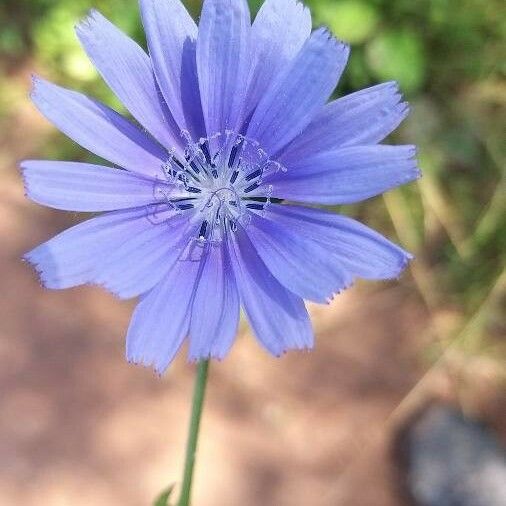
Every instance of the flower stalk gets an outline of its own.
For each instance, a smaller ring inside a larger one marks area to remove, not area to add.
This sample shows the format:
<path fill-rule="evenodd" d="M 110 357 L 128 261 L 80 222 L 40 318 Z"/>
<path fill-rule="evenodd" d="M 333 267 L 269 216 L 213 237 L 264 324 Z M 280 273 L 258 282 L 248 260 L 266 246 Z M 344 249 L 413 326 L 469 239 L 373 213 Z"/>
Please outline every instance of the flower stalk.
<path fill-rule="evenodd" d="M 181 493 L 177 506 L 190 506 L 191 491 L 194 467 L 195 462 L 199 431 L 208 374 L 209 364 L 209 360 L 205 360 L 198 363 L 197 376 L 195 383 L 192 404 L 192 408 L 188 438 L 187 443 L 183 479 Z"/>

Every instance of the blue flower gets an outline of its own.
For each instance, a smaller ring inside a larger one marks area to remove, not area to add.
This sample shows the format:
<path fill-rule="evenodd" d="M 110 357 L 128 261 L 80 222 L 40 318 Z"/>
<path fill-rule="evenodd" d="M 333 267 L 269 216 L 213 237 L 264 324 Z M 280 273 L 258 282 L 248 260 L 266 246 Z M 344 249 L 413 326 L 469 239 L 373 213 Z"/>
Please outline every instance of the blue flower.
<path fill-rule="evenodd" d="M 241 305 L 259 341 L 272 354 L 313 347 L 313 333 L 303 299 L 324 303 L 358 279 L 396 279 L 412 256 L 358 221 L 304 204 L 335 205 L 361 201 L 418 178 L 414 146 L 379 145 L 408 114 L 395 82 L 378 85 L 327 103 L 347 62 L 349 48 L 322 28 L 311 33 L 310 11 L 296 0 L 266 0 L 252 24 L 246 0 L 205 0 L 198 28 L 179 0 L 141 0 L 140 5 L 150 56 L 95 10 L 77 28 L 78 38 L 97 70 L 138 123 L 131 122 L 106 106 L 83 95 L 35 77 L 32 98 L 39 110 L 59 129 L 83 147 L 112 163 L 113 167 L 62 161 L 24 161 L 22 167 L 28 197 L 40 204 L 63 210 L 104 213 L 69 229 L 28 253 L 25 258 L 36 267 L 46 288 L 61 289 L 89 283 L 100 285 L 122 298 L 140 297 L 127 334 L 127 360 L 151 366 L 163 373 L 187 337 L 190 360 L 224 357 L 235 340 Z"/>

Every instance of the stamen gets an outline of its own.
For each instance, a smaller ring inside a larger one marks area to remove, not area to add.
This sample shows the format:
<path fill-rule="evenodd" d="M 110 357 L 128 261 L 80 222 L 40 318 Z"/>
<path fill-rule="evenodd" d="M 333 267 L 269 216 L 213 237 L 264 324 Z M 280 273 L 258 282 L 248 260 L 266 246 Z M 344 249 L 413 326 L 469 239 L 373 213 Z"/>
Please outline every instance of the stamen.
<path fill-rule="evenodd" d="M 230 157 L 229 155 L 228 167 L 231 168 L 233 167 L 239 150 L 243 150 L 247 143 L 244 137 L 240 135 L 241 136 L 238 136 L 236 141 L 231 150 Z"/>
<path fill-rule="evenodd" d="M 181 210 L 186 210 L 194 208 L 194 206 L 193 204 L 185 203 L 183 204 L 179 204 L 178 207 Z"/>
<path fill-rule="evenodd" d="M 257 141 L 228 130 L 194 142 L 187 131 L 182 133 L 186 141 L 183 157 L 171 151 L 163 168 L 166 180 L 157 182 L 154 188 L 155 200 L 159 202 L 158 208 L 151 209 L 149 213 L 154 222 L 166 221 L 168 216 L 188 212 L 188 218 L 196 226 L 187 250 L 188 258 L 196 260 L 208 244 L 220 243 L 231 233 L 248 226 L 255 213 L 266 213 L 271 201 L 272 187 L 265 183 L 265 179 L 273 172 L 280 170 L 278 162 L 272 161 Z"/>
<path fill-rule="evenodd" d="M 234 164 L 238 149 L 238 146 L 234 145 L 231 150 L 231 151 L 228 163 L 228 167 L 231 168 L 235 165 Z"/>
<path fill-rule="evenodd" d="M 196 164 L 194 160 L 192 160 L 189 164 L 192 169 L 193 169 L 196 174 L 199 174 L 200 172 L 200 171 Z"/>
<path fill-rule="evenodd" d="M 232 173 L 232 175 L 230 179 L 230 183 L 234 184 L 239 174 L 239 172 L 240 171 L 236 170 Z"/>
<path fill-rule="evenodd" d="M 205 239 L 208 223 L 207 221 L 203 221 L 200 228 L 199 235 L 198 233 L 199 238 Z"/>
<path fill-rule="evenodd" d="M 245 189 L 244 188 L 244 193 L 248 193 L 254 190 L 259 186 L 258 182 L 256 182 L 254 183 Z"/>
<path fill-rule="evenodd" d="M 263 169 L 259 169 L 247 175 L 245 178 L 246 181 L 249 181 L 261 175 L 263 171 L 261 170 Z"/>
<path fill-rule="evenodd" d="M 208 147 L 208 141 L 206 140 L 205 142 L 201 144 L 201 150 L 205 157 L 207 163 L 212 167 L 214 166 L 212 162 Z"/>
<path fill-rule="evenodd" d="M 177 158 L 173 157 L 172 156 L 171 160 L 178 165 L 180 169 L 185 170 L 185 168 L 184 166 Z"/>

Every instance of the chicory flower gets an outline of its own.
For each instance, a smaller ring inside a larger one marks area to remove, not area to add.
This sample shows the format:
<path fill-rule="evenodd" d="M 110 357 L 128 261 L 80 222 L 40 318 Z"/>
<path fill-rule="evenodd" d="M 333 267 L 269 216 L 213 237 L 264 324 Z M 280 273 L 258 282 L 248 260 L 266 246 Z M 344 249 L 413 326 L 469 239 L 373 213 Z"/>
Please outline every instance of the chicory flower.
<path fill-rule="evenodd" d="M 167 368 L 184 341 L 188 338 L 190 360 L 225 357 L 235 338 L 241 305 L 259 342 L 272 354 L 313 347 L 313 332 L 303 299 L 324 303 L 359 278 L 378 280 L 398 277 L 411 257 L 405 251 L 358 221 L 310 206 L 356 203 L 418 178 L 414 147 L 378 144 L 406 117 L 408 109 L 393 81 L 328 102 L 347 63 L 349 48 L 322 28 L 311 33 L 310 11 L 296 0 L 266 0 L 252 24 L 246 0 L 205 0 L 198 28 L 179 0 L 140 0 L 140 7 L 150 55 L 95 10 L 76 28 L 80 42 L 98 71 L 132 116 L 132 122 L 98 101 L 35 77 L 32 98 L 39 110 L 60 130 L 83 147 L 110 162 L 113 166 L 61 161 L 26 161 L 21 163 L 28 197 L 37 203 L 58 209 L 101 214 L 70 228 L 27 254 L 26 259 L 36 267 L 46 288 L 61 289 L 84 284 L 98 284 L 122 298 L 140 297 L 127 334 L 127 360 L 153 366 L 160 374 Z"/>

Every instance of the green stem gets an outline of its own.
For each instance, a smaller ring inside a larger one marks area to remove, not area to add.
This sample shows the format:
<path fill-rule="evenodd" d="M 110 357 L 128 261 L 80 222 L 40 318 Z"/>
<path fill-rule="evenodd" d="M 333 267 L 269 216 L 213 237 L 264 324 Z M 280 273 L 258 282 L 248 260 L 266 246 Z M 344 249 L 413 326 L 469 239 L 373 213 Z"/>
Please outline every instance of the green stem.
<path fill-rule="evenodd" d="M 197 377 L 195 382 L 189 432 L 187 443 L 182 488 L 178 506 L 189 506 L 194 466 L 197 446 L 199 429 L 206 386 L 208 373 L 209 360 L 205 360 L 198 363 Z"/>

